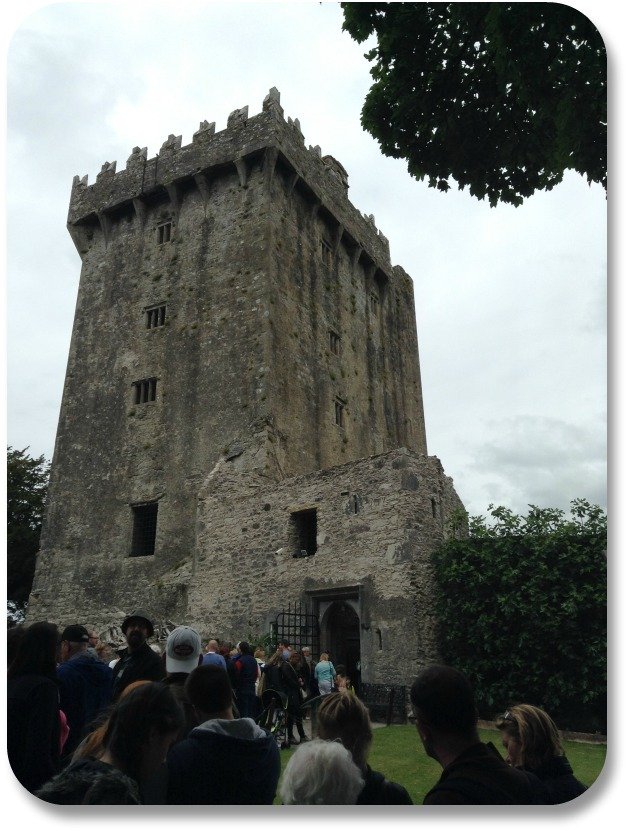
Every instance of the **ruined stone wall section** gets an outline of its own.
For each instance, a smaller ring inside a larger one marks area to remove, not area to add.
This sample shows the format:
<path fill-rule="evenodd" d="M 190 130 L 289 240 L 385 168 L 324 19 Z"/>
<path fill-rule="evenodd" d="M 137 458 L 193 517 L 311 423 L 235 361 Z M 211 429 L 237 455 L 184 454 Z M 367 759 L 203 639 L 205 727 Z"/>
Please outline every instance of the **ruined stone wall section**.
<path fill-rule="evenodd" d="M 443 541 L 452 506 L 460 504 L 436 457 L 420 456 L 404 448 L 308 475 L 287 479 L 271 486 L 259 475 L 240 476 L 227 461 L 220 464 L 206 481 L 199 496 L 195 569 L 189 585 L 190 623 L 206 636 L 241 637 L 243 632 L 267 631 L 272 618 L 289 603 L 308 597 L 308 592 L 359 585 L 362 597 L 361 657 L 364 681 L 406 683 L 419 666 L 438 659 L 433 603 L 435 589 L 429 559 L 432 550 Z M 291 517 L 294 511 L 316 508 L 318 521 L 318 552 L 312 557 L 294 558 L 296 543 Z M 359 509 L 356 514 L 354 496 L 358 497 Z"/>

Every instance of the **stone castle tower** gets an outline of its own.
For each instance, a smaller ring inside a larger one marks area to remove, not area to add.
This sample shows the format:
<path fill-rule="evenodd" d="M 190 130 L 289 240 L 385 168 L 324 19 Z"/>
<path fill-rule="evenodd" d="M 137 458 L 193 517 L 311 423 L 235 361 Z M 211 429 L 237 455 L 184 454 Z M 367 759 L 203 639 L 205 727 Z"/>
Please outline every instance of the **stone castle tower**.
<path fill-rule="evenodd" d="M 401 266 L 391 267 L 388 240 L 348 200 L 348 176 L 340 162 L 305 144 L 298 120 L 285 119 L 277 90 L 272 88 L 259 115 L 248 118 L 248 107 L 232 112 L 222 133 L 204 121 L 188 146 L 172 134 L 154 159 L 136 146 L 122 171 L 106 162 L 93 185 L 75 176 L 67 224 L 83 264 L 50 483 L 49 501 L 28 617 L 66 622 L 81 620 L 112 631 L 132 607 L 150 608 L 158 624 L 187 623 L 208 634 L 234 638 L 290 623 L 292 640 L 316 640 L 373 683 L 396 674 L 393 644 L 402 639 L 418 663 L 435 658 L 430 552 L 442 539 L 448 515 L 461 504 L 436 457 L 427 457 L 412 282 Z M 288 603 L 308 606 L 303 618 L 286 616 Z"/>

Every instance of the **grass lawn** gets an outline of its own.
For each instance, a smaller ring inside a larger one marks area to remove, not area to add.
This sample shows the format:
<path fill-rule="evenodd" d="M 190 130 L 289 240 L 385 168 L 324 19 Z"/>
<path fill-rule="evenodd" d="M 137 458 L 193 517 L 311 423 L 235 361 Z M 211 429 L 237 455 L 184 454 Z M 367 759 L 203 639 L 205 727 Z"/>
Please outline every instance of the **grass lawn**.
<path fill-rule="evenodd" d="M 393 725 L 373 730 L 374 737 L 369 759 L 372 768 L 382 773 L 389 779 L 403 785 L 408 791 L 415 804 L 421 804 L 425 795 L 440 777 L 441 769 L 438 763 L 426 756 L 414 727 L 410 725 Z M 588 786 L 594 782 L 603 767 L 607 746 L 587 744 L 576 742 L 564 742 L 565 751 L 577 778 Z M 491 741 L 503 753 L 499 731 L 480 729 L 480 735 L 483 742 Z M 281 750 L 282 771 L 294 750 Z M 277 797 L 274 804 L 281 804 Z"/>

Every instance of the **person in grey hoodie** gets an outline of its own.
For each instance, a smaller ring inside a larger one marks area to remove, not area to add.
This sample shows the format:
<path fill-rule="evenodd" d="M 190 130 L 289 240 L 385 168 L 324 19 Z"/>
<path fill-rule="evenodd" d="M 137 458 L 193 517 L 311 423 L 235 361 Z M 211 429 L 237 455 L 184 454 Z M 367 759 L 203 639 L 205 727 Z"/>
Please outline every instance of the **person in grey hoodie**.
<path fill-rule="evenodd" d="M 279 749 L 274 738 L 249 718 L 233 719 L 232 693 L 227 671 L 212 664 L 200 666 L 191 673 L 185 685 L 185 691 L 199 718 L 199 726 L 192 730 L 188 738 L 174 745 L 167 755 L 168 787 L 167 804 L 273 804 L 280 773 Z"/>

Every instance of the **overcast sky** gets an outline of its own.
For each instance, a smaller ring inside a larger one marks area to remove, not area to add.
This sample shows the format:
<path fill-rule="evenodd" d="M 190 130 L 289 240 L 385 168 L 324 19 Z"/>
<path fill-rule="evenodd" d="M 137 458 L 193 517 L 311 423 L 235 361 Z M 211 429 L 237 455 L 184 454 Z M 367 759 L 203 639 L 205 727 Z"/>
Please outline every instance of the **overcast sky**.
<path fill-rule="evenodd" d="M 490 502 L 524 512 L 528 504 L 566 509 L 576 496 L 606 506 L 606 203 L 604 189 L 570 173 L 555 190 L 534 196 L 521 207 L 491 207 L 460 191 L 442 194 L 409 177 L 404 162 L 384 158 L 375 140 L 360 127 L 360 109 L 371 82 L 365 50 L 341 30 L 342 12 L 337 4 L 299 3 L 76 3 L 47 4 L 21 21 L 9 45 L 7 168 L 8 266 L 7 281 L 8 395 L 7 442 L 36 454 L 52 455 L 80 272 L 80 260 L 65 227 L 72 177 L 88 174 L 91 185 L 104 162 L 116 160 L 120 171 L 135 144 L 155 155 L 169 134 L 182 135 L 186 145 L 204 118 L 224 130 L 229 112 L 248 104 L 250 116 L 258 112 L 270 87 L 278 87 L 286 116 L 299 118 L 305 141 L 336 157 L 349 172 L 350 199 L 360 211 L 375 215 L 377 225 L 389 239 L 393 264 L 401 264 L 413 277 L 429 453 L 438 456 L 470 513 L 485 513 Z"/>

